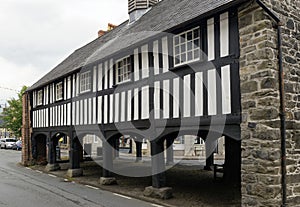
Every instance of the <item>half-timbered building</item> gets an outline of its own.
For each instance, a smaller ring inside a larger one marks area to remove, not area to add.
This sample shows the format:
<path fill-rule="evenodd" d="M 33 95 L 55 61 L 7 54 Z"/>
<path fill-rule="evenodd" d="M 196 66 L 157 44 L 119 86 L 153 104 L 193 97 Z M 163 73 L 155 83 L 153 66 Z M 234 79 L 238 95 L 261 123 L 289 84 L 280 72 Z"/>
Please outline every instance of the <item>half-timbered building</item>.
<path fill-rule="evenodd" d="M 117 147 L 116 140 L 125 135 L 131 136 L 135 140 L 137 157 L 141 157 L 142 140 L 146 138 L 151 142 L 152 167 L 153 171 L 152 184 L 154 188 L 166 187 L 164 168 L 165 159 L 162 152 L 167 149 L 167 162 L 172 162 L 173 153 L 170 147 L 176 137 L 184 135 L 193 135 L 203 139 L 207 144 L 207 154 L 214 150 L 214 143 L 219 137 L 225 136 L 225 153 L 224 178 L 241 182 L 242 174 L 243 203 L 247 204 L 256 199 L 256 192 L 249 192 L 250 175 L 256 180 L 260 178 L 254 173 L 262 173 L 249 163 L 257 158 L 282 162 L 275 169 L 285 169 L 284 161 L 280 157 L 272 158 L 264 156 L 254 147 L 262 148 L 263 153 L 272 151 L 267 144 L 263 147 L 259 144 L 259 140 L 268 139 L 265 131 L 276 128 L 270 121 L 284 120 L 280 116 L 280 100 L 285 99 L 279 94 L 283 92 L 278 81 L 282 64 L 281 44 L 276 43 L 282 37 L 276 33 L 282 25 L 277 17 L 279 12 L 283 22 L 287 22 L 280 2 L 270 6 L 269 1 L 223 0 L 204 1 L 200 0 L 146 0 L 142 1 L 128 0 L 129 20 L 77 50 L 27 90 L 24 96 L 23 163 L 42 161 L 46 163 L 49 170 L 58 169 L 55 148 L 61 135 L 68 136 L 70 140 L 70 176 L 81 174 L 80 164 L 82 153 L 81 141 L 85 135 L 91 134 L 103 139 L 103 179 L 112 177 L 113 159 L 112 153 Z M 278 183 L 274 181 L 274 185 L 279 186 L 280 192 L 270 195 L 270 202 L 278 203 L 278 194 L 282 195 L 282 201 L 286 202 L 286 183 Z M 272 141 L 280 141 L 284 137 L 275 134 Z M 207 156 L 206 167 L 212 165 L 212 157 Z M 275 176 L 281 177 L 284 182 L 285 170 Z M 270 97 L 269 102 L 265 101 L 263 106 L 260 100 Z M 273 151 L 283 152 L 284 148 L 279 147 Z M 265 203 L 264 199 L 258 199 L 260 204 Z M 265 182 L 264 190 L 270 185 Z M 293 189 L 295 184 L 290 184 L 289 188 Z M 270 122 L 260 122 L 269 118 Z M 272 100 L 276 108 L 272 109 Z M 278 27 L 272 28 L 275 23 Z"/>

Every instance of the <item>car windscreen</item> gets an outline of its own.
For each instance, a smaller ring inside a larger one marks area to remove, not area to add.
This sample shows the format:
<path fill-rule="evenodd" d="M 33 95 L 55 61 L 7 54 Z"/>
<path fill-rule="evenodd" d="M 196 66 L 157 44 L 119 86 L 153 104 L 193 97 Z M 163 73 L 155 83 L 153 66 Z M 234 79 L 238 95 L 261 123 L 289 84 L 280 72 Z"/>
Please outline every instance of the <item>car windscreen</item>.
<path fill-rule="evenodd" d="M 14 139 L 7 139 L 6 142 L 16 142 L 16 140 Z"/>

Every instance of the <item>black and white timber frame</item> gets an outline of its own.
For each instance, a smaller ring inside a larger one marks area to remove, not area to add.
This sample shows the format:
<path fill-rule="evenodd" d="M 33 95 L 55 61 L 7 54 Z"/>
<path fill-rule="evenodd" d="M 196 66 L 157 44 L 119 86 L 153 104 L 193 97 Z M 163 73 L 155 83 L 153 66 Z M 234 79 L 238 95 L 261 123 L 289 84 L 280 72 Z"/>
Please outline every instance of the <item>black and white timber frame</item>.
<path fill-rule="evenodd" d="M 101 132 L 106 140 L 111 144 L 113 139 L 123 134 L 131 135 L 140 140 L 146 137 L 139 137 L 135 130 L 144 130 L 150 128 L 150 120 L 154 120 L 153 137 L 156 137 L 151 142 L 151 155 L 161 152 L 163 141 L 173 139 L 180 135 L 186 134 L 200 136 L 204 139 L 211 127 L 212 119 L 217 126 L 219 119 L 221 125 L 224 120 L 224 130 L 218 135 L 238 139 L 240 135 L 240 128 L 241 116 L 239 78 L 239 39 L 237 10 L 233 8 L 215 14 L 211 16 L 181 25 L 166 34 L 158 35 L 125 49 L 106 58 L 95 61 L 40 87 L 30 91 L 31 103 L 31 115 L 32 141 L 42 134 L 47 137 L 48 152 L 48 163 L 55 164 L 55 136 L 59 133 L 65 134 L 71 138 L 70 164 L 72 169 L 79 168 L 78 144 L 74 139 L 87 134 L 98 134 L 97 130 Z M 199 60 L 184 64 L 174 65 L 174 35 L 196 28 L 200 27 L 200 49 L 205 55 L 199 51 Z M 117 84 L 116 61 L 129 56 L 131 61 L 131 79 L 125 83 Z M 80 75 L 89 71 L 91 75 L 90 82 L 91 86 L 90 90 L 84 93 L 80 93 Z M 153 179 L 153 187 L 165 187 L 164 179 L 161 179 L 162 175 L 155 175 Z M 62 84 L 62 96 L 57 101 L 56 87 Z M 111 176 L 110 172 L 104 168 L 104 177 Z M 111 160 L 104 160 L 108 166 Z M 161 134 L 157 136 L 156 132 L 162 130 Z M 109 153 L 108 150 L 103 149 L 103 153 Z"/>

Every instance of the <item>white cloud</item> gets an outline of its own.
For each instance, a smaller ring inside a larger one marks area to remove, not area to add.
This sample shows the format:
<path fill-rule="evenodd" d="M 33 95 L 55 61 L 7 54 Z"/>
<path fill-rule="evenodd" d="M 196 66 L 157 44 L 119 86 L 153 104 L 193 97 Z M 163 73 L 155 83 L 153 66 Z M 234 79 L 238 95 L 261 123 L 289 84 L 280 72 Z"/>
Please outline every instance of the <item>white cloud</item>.
<path fill-rule="evenodd" d="M 1 0 L 0 13 L 0 69 L 1 73 L 0 80 L 0 86 L 19 90 L 24 85 L 31 85 L 48 72 L 76 49 L 84 45 L 93 40 L 97 37 L 97 31 L 101 29 L 107 29 L 107 23 L 119 24 L 127 19 L 127 0 L 60 0 Z M 14 95 L 14 92 L 5 91 L 1 88 L 0 93 L 0 100 Z"/>
<path fill-rule="evenodd" d="M 21 67 L 12 62 L 10 62 L 6 59 L 2 57 L 0 57 L 0 64 L 1 70 L 0 68 L 1 73 L 0 78 L 0 102 L 3 102 L 5 100 L 18 97 L 17 96 L 17 91 L 20 91 L 23 86 L 27 86 L 32 85 L 35 81 L 34 79 L 42 77 L 43 74 L 38 69 L 31 65 L 25 65 Z"/>

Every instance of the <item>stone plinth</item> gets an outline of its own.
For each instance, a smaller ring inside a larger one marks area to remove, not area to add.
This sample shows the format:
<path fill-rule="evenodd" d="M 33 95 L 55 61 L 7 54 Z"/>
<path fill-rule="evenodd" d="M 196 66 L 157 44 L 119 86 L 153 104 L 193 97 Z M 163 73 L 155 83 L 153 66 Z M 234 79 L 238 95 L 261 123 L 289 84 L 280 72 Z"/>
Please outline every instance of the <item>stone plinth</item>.
<path fill-rule="evenodd" d="M 143 193 L 144 195 L 145 196 L 154 198 L 165 199 L 169 199 L 173 197 L 172 192 L 172 188 L 168 187 L 159 188 L 155 188 L 151 186 L 147 187 L 146 187 Z"/>
<path fill-rule="evenodd" d="M 67 174 L 67 176 L 71 178 L 74 177 L 79 177 L 83 175 L 83 170 L 80 168 L 76 169 L 68 169 Z"/>
<path fill-rule="evenodd" d="M 116 185 L 117 183 L 116 178 L 114 177 L 101 177 L 99 181 L 100 184 L 103 185 Z"/>
<path fill-rule="evenodd" d="M 59 164 L 55 163 L 56 164 L 48 164 L 45 169 L 47 172 L 60 170 L 60 168 Z"/>

